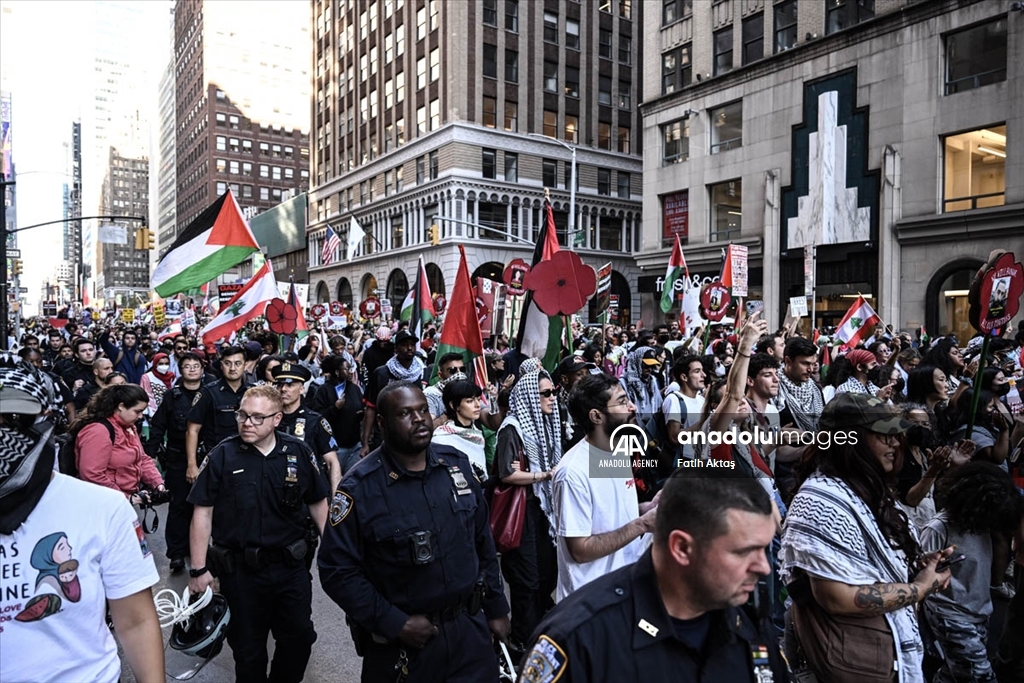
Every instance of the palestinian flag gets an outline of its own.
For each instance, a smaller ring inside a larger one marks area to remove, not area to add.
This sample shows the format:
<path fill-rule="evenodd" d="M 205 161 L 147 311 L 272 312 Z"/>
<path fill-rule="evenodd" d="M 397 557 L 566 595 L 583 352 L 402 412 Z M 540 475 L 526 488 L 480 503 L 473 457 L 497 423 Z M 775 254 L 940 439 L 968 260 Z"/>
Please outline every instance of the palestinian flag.
<path fill-rule="evenodd" d="M 416 335 L 418 341 L 422 339 L 423 334 L 426 324 L 434 320 L 433 300 L 430 292 L 422 256 L 421 255 L 414 285 L 404 300 L 400 314 L 400 320 L 410 322 L 409 330 Z"/>
<path fill-rule="evenodd" d="M 516 342 L 516 348 L 527 357 L 535 357 L 541 359 L 543 367 L 550 373 L 554 372 L 559 362 L 563 343 L 563 335 L 567 327 L 564 316 L 549 316 L 543 313 L 533 300 L 532 292 L 527 291 L 524 301 L 524 311 L 519 327 Z M 560 250 L 551 202 L 546 202 L 546 218 L 540 232 L 531 263 L 531 268 L 543 261 L 549 259 Z"/>
<path fill-rule="evenodd" d="M 677 298 L 675 286 L 678 281 L 686 279 L 686 267 L 678 234 L 677 234 L 664 279 L 660 306 L 663 313 L 669 313 Z"/>
<path fill-rule="evenodd" d="M 260 269 L 247 284 L 222 306 L 217 316 L 201 330 L 200 335 L 204 342 L 213 342 L 229 336 L 241 328 L 250 320 L 264 313 L 267 302 L 279 297 L 276 279 L 270 267 L 270 262 L 266 261 Z"/>
<path fill-rule="evenodd" d="M 177 238 L 170 248 L 159 261 L 151 277 L 152 288 L 159 295 L 164 297 L 199 288 L 242 261 L 251 254 L 260 249 L 232 194 L 229 190 L 196 218 Z"/>
<path fill-rule="evenodd" d="M 487 385 L 487 374 L 483 348 L 482 334 L 476 312 L 475 297 L 464 247 L 459 244 L 460 261 L 437 351 L 436 357 L 440 358 L 447 353 L 460 353 L 467 368 L 474 367 L 472 378 L 486 395 Z M 429 384 L 437 382 L 438 363 L 435 363 Z"/>

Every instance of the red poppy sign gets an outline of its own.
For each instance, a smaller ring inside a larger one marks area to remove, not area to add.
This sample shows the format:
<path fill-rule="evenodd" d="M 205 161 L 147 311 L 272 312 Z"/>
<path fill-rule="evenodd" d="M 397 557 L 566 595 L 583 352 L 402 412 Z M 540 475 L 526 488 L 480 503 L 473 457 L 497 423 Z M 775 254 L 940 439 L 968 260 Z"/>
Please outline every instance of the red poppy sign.
<path fill-rule="evenodd" d="M 534 301 L 543 313 L 550 316 L 559 315 L 568 315 L 578 312 L 597 290 L 597 277 L 594 268 L 583 263 L 582 259 L 574 251 L 560 250 L 549 259 L 539 263 L 525 275 L 524 282 L 526 288 L 532 292 Z"/>
<path fill-rule="evenodd" d="M 720 282 L 716 281 L 706 284 L 702 289 L 700 297 L 701 307 L 701 313 L 704 318 L 711 322 L 720 322 L 725 316 L 731 300 L 731 296 L 728 288 Z"/>
<path fill-rule="evenodd" d="M 332 316 L 339 316 L 343 314 L 344 307 L 340 302 L 336 301 L 332 301 L 329 306 L 329 311 Z"/>
<path fill-rule="evenodd" d="M 530 266 L 522 259 L 517 258 L 511 261 L 503 273 L 503 281 L 508 287 L 508 293 L 514 295 L 521 295 L 525 293 L 526 289 L 524 283 L 526 276 L 530 270 Z"/>
<path fill-rule="evenodd" d="M 375 296 L 371 296 L 360 303 L 360 312 L 364 318 L 370 319 L 378 317 L 381 315 L 381 308 L 379 299 Z"/>
<path fill-rule="evenodd" d="M 296 307 L 279 298 L 275 298 L 268 303 L 264 315 L 272 332 L 282 335 L 290 335 L 295 333 L 297 325 L 298 313 Z"/>
<path fill-rule="evenodd" d="M 1022 293 L 1024 293 L 1024 266 L 1019 262 L 1015 262 L 1014 253 L 997 250 L 992 252 L 987 263 L 979 271 L 969 291 L 969 315 L 972 325 L 986 334 L 1006 326 L 1018 312 Z"/>
<path fill-rule="evenodd" d="M 436 314 L 439 315 L 443 314 L 445 310 L 447 305 L 447 301 L 443 294 L 438 293 L 434 293 L 433 296 L 433 303 L 434 309 Z"/>
<path fill-rule="evenodd" d="M 327 309 L 322 303 L 318 303 L 313 305 L 310 309 L 310 317 L 316 320 L 319 320 L 325 317 L 327 313 Z"/>

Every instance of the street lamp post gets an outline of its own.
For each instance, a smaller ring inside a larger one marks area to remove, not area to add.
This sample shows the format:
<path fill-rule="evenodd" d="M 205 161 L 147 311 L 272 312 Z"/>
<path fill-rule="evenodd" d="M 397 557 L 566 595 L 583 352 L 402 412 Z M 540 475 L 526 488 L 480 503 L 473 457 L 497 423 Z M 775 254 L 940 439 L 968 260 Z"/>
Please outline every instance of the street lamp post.
<path fill-rule="evenodd" d="M 570 203 L 568 226 L 567 229 L 569 235 L 575 235 L 575 201 L 577 182 L 577 156 L 576 147 L 554 137 L 549 136 L 536 133 L 528 133 L 529 136 L 549 140 L 558 144 L 570 151 L 571 155 Z"/>

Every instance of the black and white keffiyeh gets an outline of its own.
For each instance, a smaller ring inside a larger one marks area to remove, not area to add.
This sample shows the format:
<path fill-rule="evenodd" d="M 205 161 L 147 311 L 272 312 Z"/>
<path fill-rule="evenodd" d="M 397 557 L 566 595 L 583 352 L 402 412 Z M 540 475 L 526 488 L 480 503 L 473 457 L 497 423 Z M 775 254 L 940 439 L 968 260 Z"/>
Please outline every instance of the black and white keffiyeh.
<path fill-rule="evenodd" d="M 821 391 L 812 380 L 808 380 L 798 385 L 789 379 L 784 372 L 778 372 L 779 392 L 777 406 L 780 410 L 789 409 L 797 426 L 803 431 L 817 431 L 818 421 L 824 409 L 824 401 Z"/>
<path fill-rule="evenodd" d="M 657 380 L 652 373 L 645 380 L 642 376 L 642 360 L 644 353 L 651 348 L 646 346 L 634 348 L 627 356 L 623 379 L 629 399 L 635 404 L 639 415 L 653 415 L 661 410 L 661 391 Z"/>
<path fill-rule="evenodd" d="M 557 408 L 548 416 L 541 411 L 539 391 L 540 378 L 551 380 L 550 376 L 544 369 L 523 374 L 512 388 L 510 399 L 510 410 L 499 430 L 509 428 L 515 430 L 524 445 L 530 472 L 546 472 L 553 468 L 561 458 L 561 437 Z M 533 490 L 553 529 L 552 487 L 549 480 L 533 483 Z"/>
<path fill-rule="evenodd" d="M 408 368 L 407 368 L 400 363 L 397 356 L 392 356 L 387 363 L 387 367 L 392 376 L 401 381 L 418 382 L 422 382 L 422 378 L 424 370 L 424 365 L 422 361 L 419 357 L 414 356 L 412 362 Z"/>
<path fill-rule="evenodd" d="M 856 586 L 880 583 L 907 583 L 910 579 L 909 561 L 902 551 L 894 549 L 884 536 L 868 506 L 842 480 L 826 476 L 819 471 L 810 476 L 801 486 L 788 509 L 784 525 L 779 555 L 780 577 L 787 585 L 795 579 L 794 570 L 801 570 L 814 577 Z M 915 607 L 912 605 L 885 615 L 897 643 L 899 662 L 899 683 L 924 683 L 922 664 L 924 649 L 918 625 Z"/>

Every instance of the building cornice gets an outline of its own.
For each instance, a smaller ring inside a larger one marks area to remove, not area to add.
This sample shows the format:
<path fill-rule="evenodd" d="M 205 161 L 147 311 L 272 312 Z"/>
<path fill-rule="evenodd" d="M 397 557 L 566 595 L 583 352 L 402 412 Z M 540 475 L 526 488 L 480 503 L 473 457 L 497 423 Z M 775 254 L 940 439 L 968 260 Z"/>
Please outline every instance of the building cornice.
<path fill-rule="evenodd" d="M 1014 204 L 998 207 L 906 218 L 897 222 L 894 227 L 897 239 L 902 246 L 933 244 L 937 242 L 947 242 L 997 238 L 1019 237 L 1024 220 L 1024 204 Z"/>
<path fill-rule="evenodd" d="M 752 236 L 726 242 L 712 242 L 682 246 L 688 270 L 706 270 L 710 268 L 720 268 L 726 247 L 730 244 L 740 245 L 748 247 L 748 258 L 751 262 L 759 261 L 764 257 L 763 240 L 762 236 Z M 656 250 L 647 250 L 634 254 L 637 265 L 643 268 L 664 269 L 669 259 L 672 247 L 664 247 Z"/>

